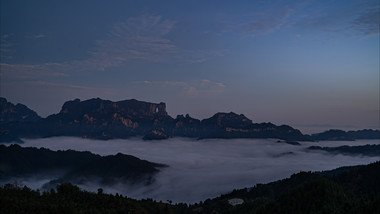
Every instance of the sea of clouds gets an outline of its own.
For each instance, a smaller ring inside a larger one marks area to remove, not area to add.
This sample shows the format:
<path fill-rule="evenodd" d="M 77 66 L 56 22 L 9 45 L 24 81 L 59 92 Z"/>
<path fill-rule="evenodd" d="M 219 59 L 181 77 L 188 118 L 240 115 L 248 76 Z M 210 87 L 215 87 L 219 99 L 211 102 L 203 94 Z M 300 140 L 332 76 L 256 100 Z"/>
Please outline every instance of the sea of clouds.
<path fill-rule="evenodd" d="M 152 198 L 156 200 L 191 203 L 202 201 L 208 198 L 212 198 L 239 188 L 251 187 L 258 183 L 266 183 L 288 177 L 292 174 L 301 171 L 318 171 L 334 169 L 343 166 L 366 164 L 380 160 L 380 157 L 372 157 L 341 155 L 334 155 L 321 151 L 307 151 L 306 148 L 313 145 L 328 146 L 380 144 L 380 140 L 336 141 L 312 142 L 301 142 L 301 146 L 279 143 L 277 139 L 219 139 L 199 140 L 183 138 L 173 138 L 161 141 L 144 141 L 140 139 L 114 140 L 103 141 L 69 137 L 55 137 L 42 139 L 23 139 L 25 143 L 20 146 L 27 147 L 48 148 L 55 151 L 72 149 L 79 151 L 90 151 L 96 154 L 105 155 L 113 155 L 119 153 L 128 154 L 153 162 L 166 164 L 170 167 L 163 168 L 155 177 L 155 182 L 150 185 L 132 185 L 120 180 L 119 184 L 112 186 L 100 186 L 94 181 L 78 185 L 83 189 L 94 191 L 101 187 L 105 192 L 122 194 L 126 196 L 138 199 L 145 198 Z M 41 179 L 32 179 L 19 181 L 19 182 L 39 189 L 45 183 L 49 181 L 49 176 L 41 176 Z"/>

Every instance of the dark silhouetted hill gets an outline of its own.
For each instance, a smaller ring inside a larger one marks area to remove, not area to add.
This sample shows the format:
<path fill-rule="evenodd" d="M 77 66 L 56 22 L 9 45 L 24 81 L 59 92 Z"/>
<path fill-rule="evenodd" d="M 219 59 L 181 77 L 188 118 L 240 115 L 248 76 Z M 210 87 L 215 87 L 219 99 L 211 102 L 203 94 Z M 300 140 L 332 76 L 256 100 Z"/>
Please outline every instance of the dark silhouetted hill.
<path fill-rule="evenodd" d="M 133 156 L 121 154 L 106 156 L 102 156 L 87 152 L 80 152 L 71 150 L 63 151 L 53 151 L 43 148 L 39 149 L 35 148 L 24 148 L 17 145 L 12 145 L 8 146 L 0 145 L 0 169 L 2 172 L 0 179 L 7 180 L 18 177 L 27 178 L 36 175 L 59 172 L 61 175 L 56 182 L 61 183 L 66 182 L 79 183 L 83 180 L 90 180 L 95 178 L 103 184 L 111 184 L 117 181 L 149 183 L 153 180 L 153 175 L 159 171 L 159 167 L 163 167 L 164 165 L 154 163 L 139 159 Z"/>
<path fill-rule="evenodd" d="M 334 129 L 332 129 L 321 133 L 313 134 L 312 137 L 314 140 L 321 141 L 331 140 L 332 141 L 352 141 L 356 139 L 380 139 L 380 130 L 364 129 L 363 130 L 351 131 L 346 132 L 346 131 Z"/>
<path fill-rule="evenodd" d="M 348 146 L 330 147 L 326 147 L 314 146 L 308 147 L 308 150 L 313 151 L 325 151 L 332 154 L 337 154 L 352 155 L 371 156 L 376 157 L 376 156 L 380 157 L 380 144 L 375 144 L 377 145 L 372 145 L 352 146 Z"/>
<path fill-rule="evenodd" d="M 336 213 L 380 213 L 380 186 L 377 184 L 380 179 L 380 161 L 366 166 L 343 167 L 345 168 L 321 173 L 301 172 L 293 175 L 289 178 L 266 184 L 259 184 L 251 188 L 235 190 L 228 194 L 213 199 L 209 199 L 204 202 L 193 207 L 193 210 L 199 210 L 199 213 L 232 213 L 236 214 L 255 213 Z M 233 206 L 229 204 L 229 199 L 240 199 L 244 201 L 241 205 Z"/>
<path fill-rule="evenodd" d="M 348 135 L 349 134 L 354 137 L 352 138 L 359 139 L 380 139 L 380 130 L 364 129 L 363 130 L 353 131 L 348 131 Z"/>

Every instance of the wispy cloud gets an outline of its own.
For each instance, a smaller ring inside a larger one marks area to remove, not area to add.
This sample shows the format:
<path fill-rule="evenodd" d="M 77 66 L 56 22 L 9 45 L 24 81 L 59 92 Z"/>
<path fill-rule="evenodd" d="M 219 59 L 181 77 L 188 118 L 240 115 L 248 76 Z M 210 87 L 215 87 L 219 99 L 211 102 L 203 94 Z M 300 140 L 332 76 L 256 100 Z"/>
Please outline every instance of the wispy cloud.
<path fill-rule="evenodd" d="M 311 15 L 305 16 L 305 21 L 297 23 L 299 27 L 310 30 L 320 30 L 331 33 L 337 33 L 344 34 L 350 36 L 363 36 L 370 35 L 379 34 L 380 22 L 380 3 L 377 1 L 373 1 L 365 1 L 350 8 L 343 8 L 327 12 L 322 12 Z"/>
<path fill-rule="evenodd" d="M 191 63 L 198 63 L 203 62 L 212 57 L 224 55 L 225 50 L 186 50 L 179 47 L 171 40 L 166 37 L 172 30 L 176 23 L 175 21 L 167 19 L 157 15 L 146 14 L 141 16 L 128 18 L 126 21 L 113 24 L 112 28 L 108 34 L 106 39 L 95 41 L 95 46 L 93 51 L 91 51 L 88 57 L 82 60 L 75 60 L 63 62 L 59 62 L 38 64 L 9 64 L 2 62 L 1 66 L 3 71 L 4 75 L 22 79 L 61 75 L 64 76 L 77 71 L 105 70 L 112 67 L 128 66 L 131 61 L 136 59 L 150 62 L 177 61 Z M 6 42 L 8 35 L 2 36 L 2 53 L 11 45 Z M 32 37 L 37 39 L 45 37 L 45 34 L 37 34 Z"/>
<path fill-rule="evenodd" d="M 43 81 L 28 81 L 24 83 L 29 84 L 43 86 L 56 87 L 67 88 L 74 89 L 91 90 L 98 90 L 99 88 L 83 86 L 81 85 L 68 84 L 60 83 L 51 82 Z"/>
<path fill-rule="evenodd" d="M 228 54 L 228 50 L 224 49 L 220 49 L 222 50 L 181 50 L 181 54 L 179 54 L 173 57 L 173 59 L 178 61 L 196 64 L 197 63 L 201 63 L 216 57 L 220 57 L 225 55 Z"/>
<path fill-rule="evenodd" d="M 111 67 L 124 66 L 131 60 L 138 59 L 142 59 L 150 61 L 157 61 L 161 60 L 168 55 L 176 52 L 176 48 L 170 40 L 163 38 L 172 28 L 175 22 L 170 20 L 166 20 L 159 16 L 147 15 L 128 19 L 124 22 L 116 23 L 111 30 L 107 39 L 96 41 L 95 50 L 91 52 L 88 58 L 83 60 L 76 60 L 64 62 L 36 64 L 11 64 L 1 63 L 2 74 L 9 77 L 25 79 L 30 78 L 39 78 L 49 76 L 55 76 L 60 75 L 65 76 L 73 72 L 87 70 L 104 70 Z M 8 35 L 4 35 L 1 41 L 2 51 L 2 55 L 10 45 L 7 41 Z M 32 37 L 37 39 L 45 37 L 45 34 L 39 34 Z"/>
<path fill-rule="evenodd" d="M 162 60 L 163 57 L 174 53 L 177 51 L 177 47 L 170 40 L 164 37 L 172 30 L 175 23 L 174 21 L 162 18 L 161 16 L 143 15 L 144 16 L 130 18 L 124 22 L 114 24 L 112 31 L 111 31 L 107 40 L 97 41 L 97 50 L 92 53 L 93 59 L 103 59 L 103 61 L 113 61 L 124 62 L 130 59 L 142 59 L 154 61 Z"/>
<path fill-rule="evenodd" d="M 355 19 L 353 20 L 351 25 L 349 29 L 355 30 L 361 32 L 366 35 L 379 34 L 380 32 L 380 4 L 378 1 L 377 3 L 369 4 L 363 4 L 362 9 Z"/>
<path fill-rule="evenodd" d="M 38 35 L 34 35 L 33 38 L 38 39 L 46 37 L 46 35 L 44 34 L 36 34 Z"/>
<path fill-rule="evenodd" d="M 224 84 L 220 82 L 216 82 L 209 80 L 203 79 L 205 80 L 181 81 L 146 81 L 136 82 L 136 84 L 140 84 L 153 87 L 157 89 L 160 88 L 172 88 L 173 90 L 189 97 L 197 97 L 204 96 L 215 95 L 223 93 L 225 88 L 226 88 L 225 84 Z"/>
<path fill-rule="evenodd" d="M 251 35 L 258 35 L 270 33 L 274 31 L 279 29 L 284 26 L 289 22 L 289 18 L 294 12 L 294 10 L 287 6 L 279 9 L 274 10 L 270 10 L 260 13 L 254 14 L 250 21 L 246 23 L 240 25 L 239 28 L 243 33 Z"/>
<path fill-rule="evenodd" d="M 379 34 L 380 22 L 380 3 L 376 0 L 366 0 L 346 7 L 335 7 L 332 9 L 330 5 L 323 3 L 321 5 L 319 1 L 313 1 L 297 2 L 293 4 L 279 5 L 258 13 L 243 16 L 244 21 L 236 25 L 239 32 L 241 32 L 245 35 L 249 35 L 253 36 L 264 35 L 278 31 L 287 28 L 296 33 L 299 37 L 305 30 L 309 32 L 312 30 L 325 32 L 328 33 L 343 34 L 351 37 L 361 35 L 370 35 Z"/>
<path fill-rule="evenodd" d="M 13 44 L 9 41 L 10 36 L 9 34 L 5 34 L 0 37 L 0 57 L 2 62 L 5 59 L 10 59 L 12 58 L 11 53 L 15 51 L 12 48 Z"/>
<path fill-rule="evenodd" d="M 160 16 L 148 15 L 141 15 L 143 16 L 129 18 L 125 22 L 121 22 L 114 24 L 112 30 L 110 31 L 107 39 L 96 41 L 95 50 L 91 52 L 90 57 L 84 60 L 76 60 L 65 64 L 70 70 L 104 70 L 110 67 L 116 67 L 126 65 L 131 60 L 140 59 L 150 61 L 161 61 L 170 54 L 174 54 L 177 50 L 176 46 L 169 40 L 164 37 L 171 31 L 175 23 L 173 20 L 164 19 Z"/>
<path fill-rule="evenodd" d="M 44 98 L 40 100 L 44 102 L 50 100 L 47 98 L 51 98 L 58 94 L 64 97 L 69 97 L 66 99 L 70 99 L 74 97 L 81 98 L 104 97 L 108 97 L 113 96 L 120 93 L 120 91 L 116 89 L 104 87 L 90 86 L 78 84 L 64 83 L 55 82 L 49 81 L 36 80 L 34 81 L 19 81 L 7 83 L 6 82 L 5 87 L 11 88 L 15 88 L 17 93 L 21 91 L 26 92 L 24 91 L 32 89 L 35 90 L 40 91 Z M 12 91 L 8 93 L 13 93 Z"/>
<path fill-rule="evenodd" d="M 155 62 L 170 61 L 175 61 L 193 63 L 198 63 L 203 62 L 213 57 L 223 56 L 226 52 L 226 50 L 188 50 L 180 47 L 167 37 L 175 26 L 176 22 L 172 20 L 166 19 L 160 16 L 144 14 L 146 15 L 130 18 L 124 22 L 117 23 L 113 25 L 113 28 L 109 34 L 109 38 L 105 40 L 97 41 L 97 49 L 92 53 L 92 57 L 88 61 L 97 67 L 102 70 L 108 66 L 117 66 L 128 63 L 129 60 L 141 59 L 143 60 Z"/>
<path fill-rule="evenodd" d="M 56 63 L 49 63 L 29 65 L 18 64 L 14 64 L 0 63 L 0 70 L 2 71 L 1 74 L 3 77 L 5 76 L 10 79 L 34 79 L 42 77 L 63 77 L 68 76 L 68 74 L 64 72 L 56 71 L 62 69 L 58 69 L 56 68 L 61 68 L 65 66 L 64 64 Z"/>

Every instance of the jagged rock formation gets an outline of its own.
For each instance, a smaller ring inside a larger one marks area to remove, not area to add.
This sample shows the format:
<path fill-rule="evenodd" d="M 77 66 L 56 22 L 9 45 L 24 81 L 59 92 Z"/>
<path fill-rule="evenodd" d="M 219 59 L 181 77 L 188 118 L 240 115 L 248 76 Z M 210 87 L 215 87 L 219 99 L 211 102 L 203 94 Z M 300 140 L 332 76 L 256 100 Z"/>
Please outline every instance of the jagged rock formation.
<path fill-rule="evenodd" d="M 41 118 L 38 114 L 24 105 L 22 104 L 17 104 L 15 105 L 9 102 L 4 98 L 0 98 L 0 125 L 3 124 L 11 122 L 31 122 L 40 120 Z"/>
<path fill-rule="evenodd" d="M 173 136 L 190 137 L 194 138 L 199 137 L 199 128 L 201 125 L 201 121 L 197 119 L 193 118 L 191 118 L 187 113 L 185 117 L 182 115 L 178 115 L 174 121 L 174 126 L 172 132 L 172 134 Z"/>
<path fill-rule="evenodd" d="M 32 123 L 40 121 L 41 117 L 37 113 L 30 109 L 26 106 L 22 104 L 17 104 L 15 105 L 9 102 L 4 98 L 0 98 L 0 142 L 13 142 L 22 143 L 22 140 L 19 138 L 18 127 L 22 124 Z"/>
<path fill-rule="evenodd" d="M 124 101 L 114 102 L 97 98 L 83 101 L 78 99 L 66 102 L 59 113 L 50 116 L 46 118 L 45 122 L 52 125 L 52 127 L 60 127 L 50 131 L 51 135 L 62 135 L 79 136 L 87 138 L 107 139 L 118 138 L 125 138 L 138 135 L 144 135 L 155 128 L 165 128 L 174 120 L 167 114 L 165 102 L 158 104 L 138 101 L 133 99 Z"/>
<path fill-rule="evenodd" d="M 169 137 L 170 136 L 163 131 L 164 130 L 155 129 L 151 131 L 143 137 L 143 140 L 159 140 L 168 139 Z"/>
<path fill-rule="evenodd" d="M 357 132 L 347 132 L 336 130 L 310 136 L 304 135 L 298 130 L 286 125 L 277 126 L 271 123 L 254 123 L 242 114 L 231 113 L 217 113 L 211 117 L 206 119 L 200 120 L 188 116 L 179 115 L 174 119 L 167 114 L 165 103 L 153 103 L 138 101 L 134 99 L 114 102 L 97 98 L 83 101 L 77 99 L 64 103 L 61 110 L 58 114 L 51 115 L 44 119 L 22 121 L 16 120 L 9 120 L 0 127 L 0 142 L 20 141 L 20 138 L 32 138 L 58 136 L 76 136 L 86 138 L 102 139 L 127 138 L 134 136 L 144 136 L 144 140 L 153 140 L 166 139 L 171 136 L 189 137 L 202 139 L 207 138 L 275 138 L 290 141 L 327 140 L 347 140 L 362 139 L 369 135 L 371 139 L 376 139 L 380 138 L 380 131 L 368 130 L 364 130 Z M 10 118 L 9 114 L 5 114 L 4 118 Z M 14 104 L 6 104 L 11 107 Z"/>
<path fill-rule="evenodd" d="M 228 113 L 216 113 L 213 117 L 201 121 L 202 127 L 201 138 L 275 138 L 293 141 L 294 140 L 301 140 L 299 141 L 312 140 L 309 136 L 304 135 L 298 130 L 286 125 L 277 126 L 271 123 L 254 123 L 249 119 L 242 114 L 239 115 L 232 112 Z"/>

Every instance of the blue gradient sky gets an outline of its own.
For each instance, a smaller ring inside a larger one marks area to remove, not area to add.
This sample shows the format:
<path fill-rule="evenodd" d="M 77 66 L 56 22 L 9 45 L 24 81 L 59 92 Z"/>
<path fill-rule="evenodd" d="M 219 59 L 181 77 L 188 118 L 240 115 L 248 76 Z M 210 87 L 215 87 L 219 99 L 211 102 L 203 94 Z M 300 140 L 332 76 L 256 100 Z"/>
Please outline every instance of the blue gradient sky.
<path fill-rule="evenodd" d="M 43 116 L 58 112 L 65 101 L 76 98 L 85 99 L 96 97 L 113 100 L 135 99 L 153 102 L 166 102 L 168 111 L 171 116 L 188 113 L 194 117 L 202 119 L 221 111 L 243 113 L 255 122 L 272 122 L 278 124 L 288 124 L 308 133 L 330 128 L 352 129 L 379 128 L 379 57 L 379 0 L 354 1 L 165 1 L 41 1 L 1 0 L 1 88 L 0 95 L 15 103 L 24 103 Z"/>

